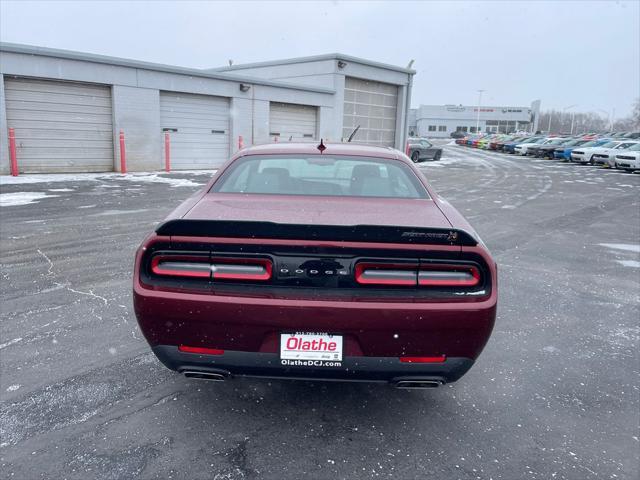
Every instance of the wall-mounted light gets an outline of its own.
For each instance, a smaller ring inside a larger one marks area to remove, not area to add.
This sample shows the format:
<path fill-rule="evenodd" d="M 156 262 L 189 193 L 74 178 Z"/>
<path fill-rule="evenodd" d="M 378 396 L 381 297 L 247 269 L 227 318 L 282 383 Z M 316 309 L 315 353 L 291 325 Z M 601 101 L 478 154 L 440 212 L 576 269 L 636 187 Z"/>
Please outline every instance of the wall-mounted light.
<path fill-rule="evenodd" d="M 338 68 L 343 69 L 345 66 L 346 68 L 347 63 L 341 60 L 339 60 L 337 64 L 338 66 Z"/>
<path fill-rule="evenodd" d="M 241 92 L 247 92 L 252 87 L 249 85 L 241 83 L 239 86 Z"/>

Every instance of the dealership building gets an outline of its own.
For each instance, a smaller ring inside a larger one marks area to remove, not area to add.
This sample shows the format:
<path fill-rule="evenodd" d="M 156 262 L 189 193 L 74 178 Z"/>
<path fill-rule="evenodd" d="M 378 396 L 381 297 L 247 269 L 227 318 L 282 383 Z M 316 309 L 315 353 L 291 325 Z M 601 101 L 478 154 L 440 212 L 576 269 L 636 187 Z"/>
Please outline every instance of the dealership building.
<path fill-rule="evenodd" d="M 540 106 L 540 101 L 536 100 L 529 106 L 482 106 L 444 105 L 423 105 L 415 109 L 410 109 L 409 118 L 409 136 L 415 136 L 437 138 L 449 137 L 455 131 L 475 133 L 478 125 L 478 132 L 499 133 L 505 133 L 525 130 L 534 132 L 538 130 L 538 125 Z"/>
<path fill-rule="evenodd" d="M 127 171 L 154 171 L 165 167 L 167 145 L 172 169 L 212 169 L 218 167 L 242 146 L 279 141 L 341 141 L 360 127 L 354 140 L 402 149 L 406 142 L 413 70 L 340 54 L 332 54 L 210 69 L 193 69 L 69 51 L 2 43 L 0 47 L 0 173 L 7 174 L 14 151 L 20 173 L 120 171 L 122 131 Z M 9 132 L 16 141 L 9 141 Z"/>

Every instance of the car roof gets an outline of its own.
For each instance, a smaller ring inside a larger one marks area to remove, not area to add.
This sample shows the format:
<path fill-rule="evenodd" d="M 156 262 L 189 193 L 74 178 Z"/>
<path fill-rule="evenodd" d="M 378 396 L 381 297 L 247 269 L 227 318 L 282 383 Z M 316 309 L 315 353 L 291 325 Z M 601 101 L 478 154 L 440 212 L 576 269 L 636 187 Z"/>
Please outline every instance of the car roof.
<path fill-rule="evenodd" d="M 390 147 L 383 147 L 365 144 L 351 143 L 324 143 L 326 148 L 322 153 L 317 148 L 320 142 L 283 142 L 252 146 L 237 153 L 241 156 L 252 155 L 304 154 L 305 155 L 343 155 L 366 156 L 379 158 L 402 159 L 402 153 Z"/>

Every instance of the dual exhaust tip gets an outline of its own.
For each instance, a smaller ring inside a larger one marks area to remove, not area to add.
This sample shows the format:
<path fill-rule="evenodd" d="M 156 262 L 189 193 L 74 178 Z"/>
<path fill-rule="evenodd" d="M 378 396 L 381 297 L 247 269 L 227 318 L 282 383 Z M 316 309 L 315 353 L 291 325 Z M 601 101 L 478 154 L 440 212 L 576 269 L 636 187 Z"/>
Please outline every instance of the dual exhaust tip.
<path fill-rule="evenodd" d="M 411 390 L 430 389 L 439 387 L 445 383 L 443 380 L 437 379 L 412 379 L 410 380 L 399 380 L 393 383 L 393 387 L 400 389 Z M 181 372 L 185 377 L 201 380 L 216 381 L 223 382 L 230 376 L 228 374 L 204 371 L 189 370 L 185 370 Z"/>
<path fill-rule="evenodd" d="M 393 384 L 395 388 L 409 390 L 431 389 L 439 387 L 445 383 L 443 380 L 437 379 L 408 379 L 406 380 L 401 380 L 397 381 Z"/>
<path fill-rule="evenodd" d="M 201 380 L 218 381 L 225 381 L 228 375 L 213 372 L 201 371 L 189 370 L 185 370 L 181 372 L 184 376 L 188 378 L 192 378 Z"/>

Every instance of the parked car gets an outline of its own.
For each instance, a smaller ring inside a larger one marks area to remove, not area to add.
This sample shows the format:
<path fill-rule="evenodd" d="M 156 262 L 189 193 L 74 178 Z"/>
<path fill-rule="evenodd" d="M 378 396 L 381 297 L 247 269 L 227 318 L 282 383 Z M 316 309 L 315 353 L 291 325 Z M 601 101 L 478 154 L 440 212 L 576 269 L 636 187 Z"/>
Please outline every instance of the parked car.
<path fill-rule="evenodd" d="M 582 149 L 592 147 L 596 147 L 608 143 L 611 139 L 600 139 L 596 140 L 579 140 L 576 144 L 569 146 L 562 146 L 558 148 L 554 151 L 554 157 L 566 161 L 571 161 L 571 154 L 575 149 L 579 147 Z"/>
<path fill-rule="evenodd" d="M 640 142 L 636 141 L 628 141 L 626 140 L 618 145 L 610 149 L 596 152 L 592 155 L 592 160 L 594 164 L 598 165 L 602 165 L 606 168 L 615 168 L 615 157 L 619 150 L 625 150 L 635 145 Z"/>
<path fill-rule="evenodd" d="M 621 169 L 631 171 L 640 170 L 640 143 L 639 143 L 630 147 L 623 152 L 616 154 L 615 159 L 615 167 Z"/>
<path fill-rule="evenodd" d="M 585 164 L 586 163 L 595 164 L 599 163 L 601 164 L 608 160 L 610 152 L 624 144 L 628 147 L 634 144 L 634 141 L 614 140 L 597 147 L 581 148 L 574 150 L 571 154 L 571 158 L 572 162 Z M 598 155 L 598 162 L 596 162 L 596 155 Z"/>
<path fill-rule="evenodd" d="M 516 153 L 515 148 L 517 145 L 525 143 L 534 143 L 538 141 L 544 137 L 536 136 L 529 136 L 527 137 L 520 138 L 510 142 L 506 143 L 503 147 L 502 151 L 506 153 L 510 153 L 512 154 Z"/>
<path fill-rule="evenodd" d="M 425 139 L 419 138 L 409 138 L 408 141 L 409 155 L 413 162 L 416 163 L 426 159 L 437 160 L 441 159 L 443 148 L 434 146 L 432 143 Z"/>
<path fill-rule="evenodd" d="M 626 139 L 640 139 L 640 132 L 629 132 L 623 137 Z"/>
<path fill-rule="evenodd" d="M 552 140 L 552 138 L 548 137 L 542 137 L 535 141 L 529 141 L 525 143 L 521 143 L 515 146 L 515 153 L 519 155 L 527 155 L 529 148 L 544 144 Z"/>
<path fill-rule="evenodd" d="M 222 381 L 238 375 L 299 379 L 388 382 L 399 388 L 428 388 L 455 381 L 469 370 L 487 343 L 495 321 L 497 298 L 496 263 L 473 229 L 453 206 L 436 194 L 410 158 L 394 149 L 348 144 L 321 144 L 305 143 L 269 144 L 241 150 L 197 193 L 183 203 L 146 238 L 136 254 L 133 283 L 133 300 L 138 323 L 153 351 L 164 365 L 189 377 Z"/>
<path fill-rule="evenodd" d="M 564 145 L 572 141 L 574 139 L 568 138 L 557 137 L 549 140 L 549 141 L 541 144 L 530 147 L 527 152 L 527 155 L 534 156 L 540 158 L 546 158 L 548 157 L 553 158 L 553 153 L 555 149 L 559 146 Z"/>
<path fill-rule="evenodd" d="M 467 137 L 467 133 L 459 130 L 456 130 L 450 134 L 450 137 L 454 139 L 460 139 L 465 137 L 466 135 Z"/>

